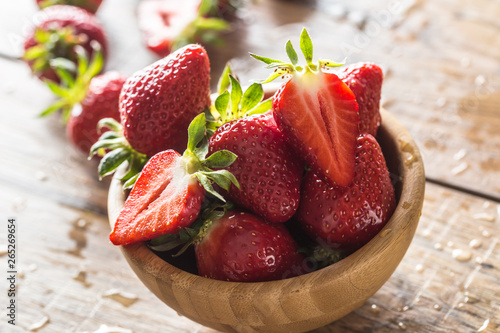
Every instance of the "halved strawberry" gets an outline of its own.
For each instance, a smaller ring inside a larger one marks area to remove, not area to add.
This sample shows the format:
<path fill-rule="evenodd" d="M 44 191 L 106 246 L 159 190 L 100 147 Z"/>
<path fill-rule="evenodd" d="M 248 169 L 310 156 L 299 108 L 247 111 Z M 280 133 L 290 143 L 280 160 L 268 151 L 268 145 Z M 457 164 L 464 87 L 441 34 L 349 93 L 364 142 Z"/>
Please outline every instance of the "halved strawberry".
<path fill-rule="evenodd" d="M 292 76 L 292 78 L 281 87 L 275 95 L 273 104 L 274 116 L 278 125 L 291 145 L 296 149 L 314 171 L 317 174 L 330 183 L 345 186 L 350 184 L 354 175 L 354 165 L 356 138 L 359 132 L 358 127 L 359 117 L 358 112 L 358 106 L 353 93 L 335 74 L 323 72 L 329 67 L 336 67 L 342 65 L 326 60 L 320 60 L 318 65 L 312 62 L 313 54 L 312 43 L 305 28 L 300 36 L 300 47 L 306 60 L 306 66 L 298 66 L 298 57 L 289 40 L 286 46 L 287 53 L 290 59 L 290 63 L 254 55 L 253 57 L 268 64 L 269 68 L 276 68 L 274 72 L 264 83 L 269 82 L 280 76 Z"/>
<path fill-rule="evenodd" d="M 298 247 L 294 240 L 283 225 L 267 223 L 258 216 L 245 212 L 235 210 L 227 212 L 225 216 L 212 222 L 198 238 L 195 244 L 195 250 L 199 275 L 214 279 L 228 281 L 253 282 L 284 279 L 305 273 L 307 269 L 303 269 L 304 258 L 297 253 Z"/>
<path fill-rule="evenodd" d="M 213 165 L 230 165 L 236 158 L 233 153 L 222 151 L 205 159 L 207 141 L 205 137 L 205 118 L 203 113 L 194 119 L 189 128 L 190 135 L 187 149 L 182 156 L 172 150 L 163 151 L 153 156 L 146 164 L 142 170 L 115 223 L 110 239 L 115 245 L 125 245 L 148 240 L 167 234 L 174 234 L 193 223 L 198 216 L 206 191 L 218 198 L 224 200 L 212 187 L 211 181 L 215 182 L 220 186 L 227 189 L 232 182 L 238 184 L 231 174 L 226 171 L 213 171 L 209 168 Z"/>
<path fill-rule="evenodd" d="M 352 251 L 367 243 L 376 233 L 380 231 L 390 218 L 395 208 L 396 203 L 394 191 L 384 157 L 380 147 L 374 137 L 369 134 L 359 136 L 357 140 L 355 171 L 354 180 L 350 186 L 346 187 L 333 186 L 325 182 L 310 170 L 304 177 L 299 208 L 296 215 L 297 219 L 309 235 L 318 240 L 323 244 L 335 249 Z"/>
<path fill-rule="evenodd" d="M 383 78 L 383 73 L 381 68 L 375 64 L 371 63 L 358 63 L 347 66 L 343 71 L 338 73 L 339 78 L 352 90 L 356 97 L 359 107 L 359 113 L 360 119 L 359 126 L 360 134 L 367 133 L 376 136 L 379 127 L 381 122 L 380 107 L 380 103 Z"/>

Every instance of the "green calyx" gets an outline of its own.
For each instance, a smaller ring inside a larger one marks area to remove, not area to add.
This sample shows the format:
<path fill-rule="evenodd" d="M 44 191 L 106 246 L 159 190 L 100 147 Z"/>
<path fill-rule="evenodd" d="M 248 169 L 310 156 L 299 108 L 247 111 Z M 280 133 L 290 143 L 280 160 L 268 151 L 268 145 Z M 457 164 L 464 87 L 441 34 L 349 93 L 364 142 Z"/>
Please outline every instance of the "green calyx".
<path fill-rule="evenodd" d="M 104 118 L 99 121 L 98 125 L 98 129 L 108 128 L 110 130 L 103 133 L 99 139 L 91 148 L 89 158 L 97 155 L 102 157 L 99 164 L 98 169 L 99 178 L 101 179 L 106 176 L 115 173 L 122 164 L 126 165 L 123 173 L 119 179 L 124 183 L 123 188 L 128 189 L 132 188 L 141 172 L 148 159 L 146 155 L 140 153 L 133 149 L 123 135 L 123 126 L 113 118 Z"/>
<path fill-rule="evenodd" d="M 289 61 L 289 62 L 279 60 L 261 56 L 251 53 L 250 54 L 252 57 L 267 64 L 266 68 L 274 69 L 273 73 L 266 79 L 258 82 L 263 84 L 268 83 L 280 77 L 284 78 L 290 76 L 299 74 L 316 73 L 327 68 L 339 67 L 345 64 L 345 62 L 339 63 L 329 60 L 320 59 L 317 63 L 313 63 L 313 44 L 306 29 L 304 28 L 301 33 L 299 42 L 300 48 L 306 62 L 304 66 L 299 65 L 299 58 L 290 40 L 286 43 L 285 48 Z"/>
<path fill-rule="evenodd" d="M 263 101 L 264 91 L 260 83 L 253 83 L 244 92 L 242 89 L 238 79 L 233 75 L 229 63 L 225 68 L 218 82 L 218 96 L 215 100 L 207 117 L 207 130 L 211 134 L 224 123 L 247 116 L 264 113 L 272 108 L 272 97 Z"/>
<path fill-rule="evenodd" d="M 226 201 L 223 196 L 218 193 L 213 187 L 212 183 L 216 184 L 227 191 L 233 183 L 239 190 L 239 184 L 233 174 L 223 168 L 230 166 L 235 161 L 237 157 L 234 153 L 226 150 L 218 151 L 207 157 L 208 149 L 208 140 L 206 136 L 206 121 L 205 114 L 202 113 L 193 119 L 188 128 L 188 141 L 187 148 L 182 157 L 186 162 L 186 172 L 196 177 L 206 191 L 218 199 L 224 202 Z"/>
<path fill-rule="evenodd" d="M 62 110 L 62 116 L 64 123 L 68 120 L 73 107 L 84 99 L 88 91 L 91 80 L 103 69 L 104 60 L 100 45 L 96 42 L 91 44 L 94 50 L 93 56 L 90 61 L 87 52 L 80 46 L 75 46 L 74 49 L 77 55 L 77 62 L 76 64 L 70 60 L 62 58 L 57 58 L 50 60 L 51 68 L 54 69 L 60 80 L 59 84 L 49 80 L 43 80 L 49 88 L 59 99 L 42 112 L 39 116 L 46 116 L 58 110 Z"/>
<path fill-rule="evenodd" d="M 172 41 L 171 50 L 172 51 L 176 50 L 188 44 L 199 41 L 205 44 L 212 44 L 219 45 L 223 42 L 219 35 L 220 32 L 228 31 L 230 29 L 230 25 L 226 20 L 210 16 L 213 12 L 217 5 L 217 1 L 211 0 L 202 0 L 200 4 L 197 17 L 186 26 L 180 34 Z"/>

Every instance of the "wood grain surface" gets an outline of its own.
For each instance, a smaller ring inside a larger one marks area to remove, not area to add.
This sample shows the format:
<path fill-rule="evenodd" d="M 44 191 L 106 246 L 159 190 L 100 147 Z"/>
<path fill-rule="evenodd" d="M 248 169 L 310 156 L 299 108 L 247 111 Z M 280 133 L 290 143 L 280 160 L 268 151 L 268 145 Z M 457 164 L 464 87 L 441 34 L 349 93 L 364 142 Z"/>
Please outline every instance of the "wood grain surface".
<path fill-rule="evenodd" d="M 500 90 L 500 2 L 491 0 L 312 1 L 261 0 L 248 5 L 234 25 L 235 30 L 226 36 L 226 48 L 209 48 L 214 82 L 228 59 L 243 82 L 266 76 L 267 71 L 248 56 L 249 51 L 274 57 L 284 57 L 284 41 L 290 39 L 296 44 L 301 27 L 307 26 L 316 45 L 315 54 L 341 60 L 348 55 L 348 62 L 372 61 L 381 65 L 386 72 L 382 104 L 407 128 L 421 149 L 428 179 L 423 212 L 414 240 L 401 264 L 386 284 L 360 308 L 343 318 L 314 332 L 495 332 L 500 330 Z M 155 297 L 136 277 L 117 248 L 109 244 L 106 205 L 108 181 L 97 181 L 95 161 L 89 161 L 66 141 L 64 127 L 55 116 L 40 120 L 36 115 L 53 100 L 50 92 L 30 74 L 26 65 L 8 58 L 18 55 L 22 34 L 31 23 L 37 6 L 30 0 L 0 2 L 0 54 L 0 116 L 0 210 L 3 220 L 0 232 L 0 260 L 3 273 L 0 295 L 0 332 L 121 332 L 171 332 L 215 332 L 178 315 Z M 98 14 L 109 36 L 111 52 L 108 67 L 129 75 L 156 58 L 142 47 L 134 16 L 135 0 L 105 0 Z M 16 327 L 7 324 L 6 315 L 6 220 L 13 216 L 18 222 L 18 270 L 17 289 L 18 315 Z"/>

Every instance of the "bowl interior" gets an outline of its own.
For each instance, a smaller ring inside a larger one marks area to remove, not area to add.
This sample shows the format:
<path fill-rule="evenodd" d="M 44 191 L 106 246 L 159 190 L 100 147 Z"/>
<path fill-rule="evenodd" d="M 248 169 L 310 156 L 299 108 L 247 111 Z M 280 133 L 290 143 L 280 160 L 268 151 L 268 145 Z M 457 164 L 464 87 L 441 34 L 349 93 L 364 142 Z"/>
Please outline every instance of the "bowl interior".
<path fill-rule="evenodd" d="M 385 110 L 381 110 L 383 122 L 377 138 L 383 150 L 395 189 L 398 202 L 395 212 L 382 231 L 368 243 L 345 259 L 318 271 L 285 280 L 254 283 L 240 283 L 211 280 L 196 275 L 193 250 L 175 259 L 166 253 L 156 254 L 142 243 L 121 247 L 123 254 L 138 277 L 160 299 L 179 313 L 206 326 L 228 332 L 253 331 L 270 332 L 302 332 L 323 326 L 345 315 L 360 306 L 382 286 L 394 271 L 403 257 L 415 233 L 423 202 L 425 179 L 422 160 L 417 147 L 408 132 Z M 109 223 L 113 226 L 125 199 L 119 180 L 113 179 L 110 188 L 108 203 Z"/>

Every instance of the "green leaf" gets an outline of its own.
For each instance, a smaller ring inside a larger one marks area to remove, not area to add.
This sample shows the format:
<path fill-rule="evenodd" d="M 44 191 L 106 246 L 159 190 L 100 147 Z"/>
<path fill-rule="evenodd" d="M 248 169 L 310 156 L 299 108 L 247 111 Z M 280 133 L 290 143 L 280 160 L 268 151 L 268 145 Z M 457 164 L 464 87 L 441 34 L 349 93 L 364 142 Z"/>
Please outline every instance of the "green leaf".
<path fill-rule="evenodd" d="M 212 185 L 210 180 L 207 176 L 200 172 L 196 172 L 198 173 L 195 173 L 200 183 L 208 193 L 212 194 L 214 196 L 224 202 L 226 201 L 220 194 L 215 191 Z"/>
<path fill-rule="evenodd" d="M 286 52 L 292 64 L 295 65 L 298 63 L 298 57 L 296 52 L 292 45 L 291 41 L 289 40 L 286 44 Z"/>
<path fill-rule="evenodd" d="M 207 14 L 211 11 L 213 4 L 212 5 L 213 0 L 202 0 L 199 6 L 199 10 L 198 12 L 199 16 L 203 16 Z"/>
<path fill-rule="evenodd" d="M 280 63 L 284 63 L 283 61 L 270 58 L 261 56 L 251 53 L 250 52 L 250 56 L 251 56 L 257 60 L 261 61 L 267 64 Z"/>
<path fill-rule="evenodd" d="M 101 45 L 97 42 L 91 44 L 95 52 L 89 66 L 87 71 L 87 75 L 92 78 L 101 72 L 102 69 L 104 64 L 104 58 L 101 49 Z"/>
<path fill-rule="evenodd" d="M 74 49 L 77 55 L 78 60 L 77 63 L 77 76 L 79 77 L 83 77 L 87 71 L 89 65 L 88 60 L 88 56 L 86 51 L 82 46 L 78 45 L 77 44 L 74 48 Z"/>
<path fill-rule="evenodd" d="M 230 84 L 229 75 L 232 74 L 232 70 L 231 70 L 229 62 L 228 62 L 225 67 L 219 79 L 217 87 L 217 92 L 219 95 L 223 93 L 228 89 Z"/>
<path fill-rule="evenodd" d="M 140 171 L 138 174 L 137 172 L 134 176 L 130 177 L 128 180 L 127 179 L 123 185 L 123 189 L 132 189 L 140 175 Z"/>
<path fill-rule="evenodd" d="M 346 60 L 345 58 L 342 62 L 338 63 L 330 60 L 320 59 L 319 61 L 319 65 L 322 67 L 327 67 L 329 68 L 338 67 L 342 66 L 346 64 Z"/>
<path fill-rule="evenodd" d="M 302 51 L 306 61 L 308 65 L 312 63 L 313 57 L 313 45 L 308 33 L 306 29 L 304 28 L 301 33 L 300 38 L 300 48 Z"/>
<path fill-rule="evenodd" d="M 284 75 L 290 74 L 291 72 L 286 68 L 277 68 L 266 80 L 262 81 L 258 81 L 257 83 L 259 83 L 263 84 L 271 82 L 276 79 Z"/>
<path fill-rule="evenodd" d="M 245 113 L 255 107 L 262 99 L 264 95 L 264 92 L 261 84 L 255 83 L 253 83 L 245 92 L 243 95 L 241 102 L 241 113 Z"/>
<path fill-rule="evenodd" d="M 55 71 L 60 79 L 62 84 L 67 87 L 69 87 L 74 86 L 75 82 L 75 81 L 72 75 L 66 70 L 62 68 L 54 68 Z"/>
<path fill-rule="evenodd" d="M 220 115 L 222 119 L 224 123 L 228 117 L 227 110 L 229 104 L 230 96 L 229 91 L 225 91 L 217 97 L 214 103 L 215 108 Z"/>
<path fill-rule="evenodd" d="M 271 97 L 259 104 L 254 108 L 247 112 L 247 114 L 248 116 L 256 114 L 261 114 L 265 112 L 266 112 L 272 108 L 273 98 Z"/>
<path fill-rule="evenodd" d="M 72 61 L 68 59 L 60 57 L 56 57 L 58 58 L 51 59 L 49 63 L 52 68 L 57 69 L 61 69 L 65 70 L 69 72 L 75 73 L 77 69 L 75 63 Z"/>
<path fill-rule="evenodd" d="M 228 22 L 222 19 L 216 18 L 206 18 L 200 17 L 195 21 L 195 25 L 198 32 L 205 30 L 220 31 L 224 31 L 228 30 L 230 26 Z"/>
<path fill-rule="evenodd" d="M 52 33 L 43 29 L 39 28 L 36 28 L 34 34 L 34 40 L 39 44 L 44 44 L 50 41 Z"/>
<path fill-rule="evenodd" d="M 209 149 L 209 145 L 207 136 L 205 136 L 200 144 L 195 148 L 194 152 L 196 156 L 200 161 L 205 159 Z"/>
<path fill-rule="evenodd" d="M 43 117 L 48 115 L 58 110 L 59 110 L 65 106 L 65 101 L 63 100 L 58 100 L 39 114 L 40 117 Z"/>
<path fill-rule="evenodd" d="M 208 168 L 215 169 L 225 168 L 232 164 L 236 159 L 237 155 L 227 150 L 222 150 L 214 153 L 204 160 L 202 161 L 202 165 L 203 165 Z"/>
<path fill-rule="evenodd" d="M 240 190 L 240 186 L 239 183 L 233 174 L 227 170 L 223 169 L 220 170 L 204 172 L 198 172 L 203 174 L 213 181 L 218 185 L 224 189 L 228 191 L 230 187 L 231 183 Z"/>
<path fill-rule="evenodd" d="M 107 154 L 102 158 L 98 167 L 98 173 L 100 178 L 101 178 L 112 173 L 125 161 L 130 157 L 131 151 L 125 148 L 119 148 L 112 151 Z"/>
<path fill-rule="evenodd" d="M 205 136 L 205 114 L 201 113 L 192 120 L 188 128 L 188 138 L 187 149 L 194 152 L 197 145 L 202 141 Z"/>
<path fill-rule="evenodd" d="M 231 94 L 230 98 L 231 104 L 231 112 L 233 116 L 238 114 L 240 102 L 242 97 L 242 90 L 240 85 L 237 79 L 236 79 L 231 75 L 230 74 L 231 88 Z"/>
<path fill-rule="evenodd" d="M 44 80 L 44 82 L 51 91 L 56 95 L 60 97 L 68 97 L 70 94 L 69 90 L 65 89 L 53 81 L 48 80 Z M 64 105 L 67 104 L 65 100 L 60 100 L 65 103 L 64 104 Z"/>
<path fill-rule="evenodd" d="M 48 53 L 47 49 L 42 45 L 36 45 L 32 47 L 28 49 L 27 49 L 23 56 L 23 59 L 28 60 L 32 60 L 46 56 Z"/>
<path fill-rule="evenodd" d="M 116 132 L 121 132 L 123 128 L 123 127 L 120 122 L 119 122 L 113 118 L 103 118 L 101 119 L 100 119 L 97 125 L 97 129 L 100 130 L 103 128 L 108 128 L 113 131 Z"/>

